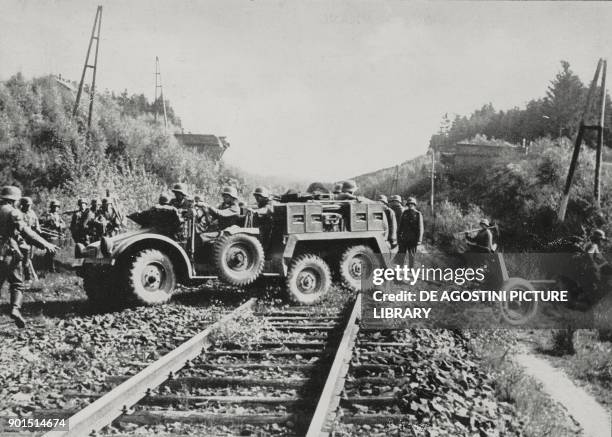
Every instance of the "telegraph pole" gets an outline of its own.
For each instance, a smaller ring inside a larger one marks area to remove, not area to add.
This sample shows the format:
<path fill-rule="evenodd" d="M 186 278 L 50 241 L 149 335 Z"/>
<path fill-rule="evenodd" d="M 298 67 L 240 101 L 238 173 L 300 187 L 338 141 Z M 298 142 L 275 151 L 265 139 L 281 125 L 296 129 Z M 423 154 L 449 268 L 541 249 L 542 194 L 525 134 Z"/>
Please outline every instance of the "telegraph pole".
<path fill-rule="evenodd" d="M 102 6 L 98 6 L 95 17 L 87 50 L 86 57 L 73 110 L 73 117 L 77 115 L 84 84 L 86 72 L 88 68 L 92 68 L 92 80 L 90 90 L 90 98 L 87 125 L 86 140 L 88 141 L 90 132 L 95 92 L 97 67 L 99 48 L 101 26 L 102 12 Z M 93 63 L 90 63 L 90 58 L 91 50 L 94 40 L 96 41 Z"/>
<path fill-rule="evenodd" d="M 159 88 L 159 93 L 162 104 L 164 120 L 164 129 L 167 130 L 167 116 L 165 102 L 163 95 L 163 91 L 159 61 L 159 59 L 156 55 L 155 84 L 155 98 L 154 102 L 157 103 L 158 95 L 158 90 Z M 157 121 L 157 108 L 154 112 L 155 121 Z"/>

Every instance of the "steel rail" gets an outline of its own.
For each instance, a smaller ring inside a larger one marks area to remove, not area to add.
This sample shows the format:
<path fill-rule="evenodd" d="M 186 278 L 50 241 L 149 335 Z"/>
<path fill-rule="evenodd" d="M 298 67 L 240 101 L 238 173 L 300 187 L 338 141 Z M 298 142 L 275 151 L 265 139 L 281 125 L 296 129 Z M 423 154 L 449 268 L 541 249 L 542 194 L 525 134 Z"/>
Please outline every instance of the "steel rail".
<path fill-rule="evenodd" d="M 335 416 L 335 412 L 338 407 L 340 400 L 340 396 L 344 386 L 345 378 L 347 374 L 359 327 L 359 321 L 361 314 L 361 293 L 356 298 L 353 308 L 342 337 L 329 372 L 307 432 L 305 437 L 320 437 L 329 435 L 328 427 Z"/>
<path fill-rule="evenodd" d="M 232 312 L 228 314 L 158 360 L 154 362 L 106 394 L 72 416 L 68 420 L 68 429 L 47 432 L 44 437 L 80 437 L 87 436 L 110 424 L 130 407 L 145 397 L 148 391 L 158 386 L 170 378 L 176 372 L 183 368 L 187 362 L 194 359 L 200 355 L 202 351 L 210 346 L 209 339 L 210 334 L 217 328 L 242 313 L 253 308 L 257 299 L 252 298 Z"/>

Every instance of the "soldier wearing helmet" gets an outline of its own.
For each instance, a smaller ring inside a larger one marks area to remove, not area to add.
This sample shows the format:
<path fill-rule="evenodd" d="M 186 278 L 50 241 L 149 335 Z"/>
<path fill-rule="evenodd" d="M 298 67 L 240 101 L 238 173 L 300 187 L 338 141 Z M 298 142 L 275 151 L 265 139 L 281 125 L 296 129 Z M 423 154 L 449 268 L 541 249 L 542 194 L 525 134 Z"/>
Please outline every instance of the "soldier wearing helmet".
<path fill-rule="evenodd" d="M 602 265 L 607 264 L 607 262 L 601 254 L 600 250 L 600 246 L 603 241 L 608 241 L 604 231 L 600 229 L 594 229 L 592 232 L 588 242 L 584 245 L 584 253 L 588 253 L 592 261 L 598 268 Z"/>
<path fill-rule="evenodd" d="M 347 180 L 342 183 L 342 192 L 334 196 L 334 200 L 368 200 L 364 198 L 359 198 L 355 193 L 358 188 L 356 182 L 353 180 Z"/>
<path fill-rule="evenodd" d="M 63 243 L 67 226 L 60 212 L 59 213 L 60 202 L 53 198 L 49 203 L 49 210 L 42 216 L 40 221 L 41 225 L 41 234 L 49 241 L 56 245 L 61 246 Z M 45 257 L 45 263 L 47 271 L 53 273 L 57 271 L 54 261 L 54 253 L 48 253 Z"/>
<path fill-rule="evenodd" d="M 95 217 L 93 212 L 88 207 L 86 199 L 80 197 L 77 202 L 77 208 L 73 213 L 71 218 L 70 229 L 72 237 L 75 243 L 79 243 L 85 245 L 89 244 L 89 231 L 91 224 Z"/>
<path fill-rule="evenodd" d="M 464 234 L 471 252 L 482 253 L 490 253 L 494 252 L 493 245 L 493 236 L 490 230 L 490 223 L 488 219 L 482 218 L 479 223 L 480 229 L 474 237 L 471 237 L 468 231 Z"/>
<path fill-rule="evenodd" d="M 342 183 L 336 183 L 333 188 L 332 193 L 334 196 L 340 194 L 342 191 Z"/>
<path fill-rule="evenodd" d="M 16 209 L 16 203 L 21 197 L 21 191 L 15 186 L 5 186 L 0 189 L 0 289 L 5 281 L 9 281 L 10 299 L 10 316 L 20 328 L 25 328 L 25 321 L 21 315 L 20 310 L 23 299 L 23 287 L 22 264 L 23 255 L 16 240 L 21 237 L 29 243 L 54 254 L 58 248 L 41 237 L 26 224 L 20 211 Z"/>
<path fill-rule="evenodd" d="M 410 197 L 407 202 L 408 206 L 402 214 L 398 228 L 398 263 L 401 264 L 405 263 L 405 255 L 408 255 L 410 268 L 414 267 L 415 258 L 417 249 L 422 243 L 424 228 L 422 213 L 416 208 L 417 202 L 414 197 Z"/>
<path fill-rule="evenodd" d="M 402 199 L 401 196 L 397 195 L 391 195 L 388 200 L 388 204 L 389 208 L 393 210 L 395 214 L 396 220 L 399 226 L 399 224 L 401 220 L 401 217 L 405 209 L 402 203 Z"/>
<path fill-rule="evenodd" d="M 387 201 L 387 197 L 383 194 L 377 195 L 377 201 L 383 205 L 383 211 L 385 215 L 385 220 L 383 220 L 384 224 L 385 230 L 384 234 L 387 241 L 391 248 L 395 248 L 397 245 L 397 223 L 394 212 L 388 207 Z"/>
<path fill-rule="evenodd" d="M 212 220 L 216 220 L 216 227 L 213 223 L 208 227 L 207 231 L 216 230 L 222 230 L 237 223 L 237 220 L 240 214 L 240 208 L 238 205 L 238 194 L 236 188 L 231 186 L 224 186 L 221 192 L 222 200 L 221 204 L 216 208 L 204 203 L 200 204 L 205 214 Z"/>
<path fill-rule="evenodd" d="M 93 227 L 95 231 L 96 239 L 98 240 L 106 236 L 113 236 L 117 234 L 121 226 L 121 219 L 115 208 L 114 208 L 110 199 L 106 197 L 102 199 L 100 208 L 93 222 Z"/>
<path fill-rule="evenodd" d="M 260 234 L 260 239 L 264 248 L 264 250 L 268 248 L 271 242 L 274 208 L 274 204 L 268 189 L 261 187 L 257 187 L 252 193 L 257 204 L 256 208 L 250 210 L 253 214 L 253 226 L 259 228 Z"/>
<path fill-rule="evenodd" d="M 601 289 L 602 271 L 610 270 L 609 264 L 600 251 L 600 246 L 607 238 L 604 231 L 600 229 L 594 229 L 591 233 L 589 240 L 584 246 L 583 251 L 586 255 L 586 260 L 582 267 L 581 282 L 582 293 L 576 297 L 575 302 L 572 303 L 576 309 L 586 309 L 598 300 L 598 296 L 603 290 Z M 604 273 L 609 275 L 609 272 Z"/>
<path fill-rule="evenodd" d="M 38 280 L 38 277 L 32 263 L 33 253 L 32 245 L 29 244 L 21 237 L 19 243 L 23 256 L 22 265 L 25 282 Z M 23 218 L 27 226 L 28 226 L 35 232 L 40 233 L 40 226 L 38 217 L 32 208 L 33 203 L 31 197 L 22 197 L 20 201 L 20 209 L 23 215 Z"/>
<path fill-rule="evenodd" d="M 184 184 L 180 183 L 177 183 L 173 185 L 172 191 L 175 197 L 170 200 L 170 205 L 176 208 L 180 211 L 188 210 L 192 208 L 192 202 L 189 197 L 187 190 Z"/>

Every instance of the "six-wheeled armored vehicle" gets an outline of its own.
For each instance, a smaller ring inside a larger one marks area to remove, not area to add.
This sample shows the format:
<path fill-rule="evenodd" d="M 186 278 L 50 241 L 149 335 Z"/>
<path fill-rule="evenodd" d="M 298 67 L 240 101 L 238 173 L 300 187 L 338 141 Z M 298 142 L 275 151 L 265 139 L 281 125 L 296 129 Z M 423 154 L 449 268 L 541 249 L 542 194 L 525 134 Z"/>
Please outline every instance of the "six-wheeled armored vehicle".
<path fill-rule="evenodd" d="M 232 285 L 242 287 L 252 284 L 260 278 L 274 276 L 284 278 L 289 296 L 293 301 L 304 304 L 314 303 L 329 290 L 333 277 L 339 278 L 345 286 L 359 291 L 363 277 L 369 276 L 377 265 L 390 262 L 390 250 L 384 235 L 386 227 L 385 216 L 382 204 L 375 202 L 308 200 L 274 204 L 273 213 L 260 217 L 249 210 L 236 218 L 235 224 L 218 231 L 209 231 L 199 222 L 197 206 L 185 213 L 182 219 L 171 209 L 151 210 L 129 216 L 142 228 L 112 237 L 108 237 L 87 246 L 77 245 L 75 255 L 80 261 L 79 274 L 83 277 L 85 290 L 90 300 L 101 304 L 129 300 L 147 304 L 158 304 L 169 300 L 178 284 L 193 284 L 215 278 Z"/>

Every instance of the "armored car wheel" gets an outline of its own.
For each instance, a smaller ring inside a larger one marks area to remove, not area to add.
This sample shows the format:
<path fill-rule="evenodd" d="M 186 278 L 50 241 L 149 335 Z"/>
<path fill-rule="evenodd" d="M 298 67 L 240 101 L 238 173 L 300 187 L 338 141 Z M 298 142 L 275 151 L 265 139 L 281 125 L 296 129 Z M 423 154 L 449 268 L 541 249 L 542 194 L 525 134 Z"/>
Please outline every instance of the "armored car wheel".
<path fill-rule="evenodd" d="M 501 317 L 507 323 L 511 325 L 517 326 L 525 324 L 532 320 L 536 316 L 538 309 L 538 301 L 533 301 L 529 302 L 525 301 L 501 301 L 498 305 Z M 527 280 L 520 278 L 510 278 L 506 281 L 505 281 L 499 289 L 508 291 L 513 290 L 522 291 L 535 290 L 534 286 Z"/>
<path fill-rule="evenodd" d="M 289 297 L 295 302 L 302 304 L 313 304 L 329 291 L 331 284 L 331 273 L 328 264 L 319 256 L 308 254 L 300 256 L 293 260 L 289 269 L 286 281 Z"/>
<path fill-rule="evenodd" d="M 378 264 L 377 257 L 373 250 L 369 247 L 364 245 L 356 245 L 348 248 L 342 255 L 339 267 L 341 281 L 344 286 L 354 291 L 361 291 L 363 282 L 371 279 L 374 270 Z"/>
<path fill-rule="evenodd" d="M 235 286 L 244 286 L 253 283 L 262 273 L 264 266 L 264 250 L 259 240 L 252 236 L 244 234 L 224 235 L 215 242 L 213 253 L 214 263 L 217 269 L 218 274 L 221 280 Z"/>
<path fill-rule="evenodd" d="M 133 258 L 126 272 L 127 286 L 127 291 L 132 298 L 141 303 L 152 305 L 164 303 L 169 301 L 176 286 L 176 275 L 171 261 L 168 256 L 158 250 L 148 249 L 136 253 Z"/>

